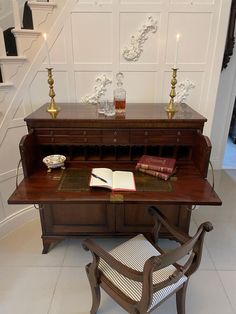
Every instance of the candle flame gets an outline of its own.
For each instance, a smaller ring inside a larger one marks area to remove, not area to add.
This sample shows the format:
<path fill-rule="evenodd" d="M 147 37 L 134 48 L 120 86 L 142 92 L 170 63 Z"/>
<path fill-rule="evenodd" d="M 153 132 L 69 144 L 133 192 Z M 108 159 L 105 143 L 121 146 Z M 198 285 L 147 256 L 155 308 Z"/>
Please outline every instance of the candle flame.
<path fill-rule="evenodd" d="M 47 34 L 45 32 L 43 35 L 45 42 L 47 39 Z"/>
<path fill-rule="evenodd" d="M 178 32 L 176 36 L 176 41 L 179 41 L 180 35 Z"/>

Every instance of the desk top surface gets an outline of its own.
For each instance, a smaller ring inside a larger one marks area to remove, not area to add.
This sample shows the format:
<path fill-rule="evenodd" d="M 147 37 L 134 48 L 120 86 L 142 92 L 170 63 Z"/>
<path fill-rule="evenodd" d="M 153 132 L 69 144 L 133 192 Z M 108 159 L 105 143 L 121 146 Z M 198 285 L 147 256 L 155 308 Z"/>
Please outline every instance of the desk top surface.
<path fill-rule="evenodd" d="M 161 126 L 163 125 L 171 127 L 178 125 L 185 127 L 190 124 L 203 126 L 207 119 L 194 110 L 186 104 L 177 104 L 177 112 L 171 117 L 169 117 L 165 109 L 168 104 L 132 103 L 128 103 L 126 106 L 126 110 L 124 115 L 117 115 L 110 117 L 106 117 L 97 113 L 97 108 L 96 104 L 65 103 L 58 103 L 57 105 L 59 109 L 57 116 L 53 118 L 47 111 L 48 104 L 45 104 L 24 119 L 29 127 L 30 126 L 42 127 L 47 124 L 50 127 L 57 127 L 70 122 L 70 126 L 74 126 L 73 122 L 79 124 L 83 127 L 87 127 L 89 122 L 89 127 L 109 126 L 120 127 L 124 127 L 137 124 L 142 128 L 142 122 L 144 127 L 147 126 L 147 122 L 150 127 Z"/>

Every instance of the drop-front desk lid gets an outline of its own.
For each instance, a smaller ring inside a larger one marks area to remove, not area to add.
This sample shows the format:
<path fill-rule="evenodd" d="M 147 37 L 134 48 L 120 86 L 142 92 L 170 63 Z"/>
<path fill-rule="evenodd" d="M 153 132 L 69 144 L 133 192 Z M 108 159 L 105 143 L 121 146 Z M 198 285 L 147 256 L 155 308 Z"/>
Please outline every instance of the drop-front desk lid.
<path fill-rule="evenodd" d="M 110 190 L 102 188 L 89 188 L 89 176 L 91 168 L 72 169 L 70 168 L 64 170 L 58 169 L 54 169 L 49 174 L 46 168 L 36 170 L 30 177 L 24 178 L 8 200 L 9 204 L 27 204 L 60 203 L 80 203 L 89 202 L 93 203 L 104 202 L 134 202 L 163 204 L 202 205 L 221 205 L 221 201 L 212 187 L 207 180 L 196 176 L 192 176 L 183 169 L 180 168 L 172 179 L 165 181 L 146 175 L 141 174 L 135 171 L 134 165 L 128 169 L 134 172 L 136 187 L 136 192 L 111 192 Z M 123 165 L 127 171 L 127 165 Z M 152 182 L 155 178 L 155 183 Z"/>

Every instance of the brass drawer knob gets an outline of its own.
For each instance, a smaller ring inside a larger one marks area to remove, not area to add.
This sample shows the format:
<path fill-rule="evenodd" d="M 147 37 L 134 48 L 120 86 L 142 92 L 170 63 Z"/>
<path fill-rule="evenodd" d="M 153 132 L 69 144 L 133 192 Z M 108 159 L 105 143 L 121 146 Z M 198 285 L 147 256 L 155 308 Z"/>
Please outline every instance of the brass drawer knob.
<path fill-rule="evenodd" d="M 83 131 L 83 135 L 86 135 L 87 132 L 85 131 Z"/>
<path fill-rule="evenodd" d="M 116 144 L 117 140 L 116 137 L 115 139 L 114 137 L 113 142 L 115 142 Z"/>
<path fill-rule="evenodd" d="M 117 131 L 114 131 L 114 135 L 116 136 L 117 135 Z"/>

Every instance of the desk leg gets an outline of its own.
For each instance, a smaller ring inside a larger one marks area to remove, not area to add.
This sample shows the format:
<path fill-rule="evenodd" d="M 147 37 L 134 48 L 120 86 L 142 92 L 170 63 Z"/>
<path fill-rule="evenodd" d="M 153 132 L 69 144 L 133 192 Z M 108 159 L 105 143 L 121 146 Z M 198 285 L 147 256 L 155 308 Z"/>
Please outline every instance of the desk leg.
<path fill-rule="evenodd" d="M 43 247 L 42 254 L 47 254 L 49 250 L 51 243 L 50 239 L 46 238 L 45 238 L 42 236 Z"/>
<path fill-rule="evenodd" d="M 56 244 L 61 241 L 65 239 L 67 237 L 65 236 L 46 236 L 42 235 L 41 239 L 42 237 L 43 247 L 42 254 L 47 254 L 50 248 L 51 244 Z"/>
<path fill-rule="evenodd" d="M 54 244 L 60 241 L 65 239 L 65 236 L 63 235 L 53 235 L 53 221 L 51 215 L 51 211 L 48 211 L 46 210 L 47 206 L 46 204 L 40 204 L 39 206 L 40 218 L 41 222 L 42 234 L 41 238 L 42 238 L 43 247 L 42 254 L 47 254 L 50 248 L 51 244 Z"/>

